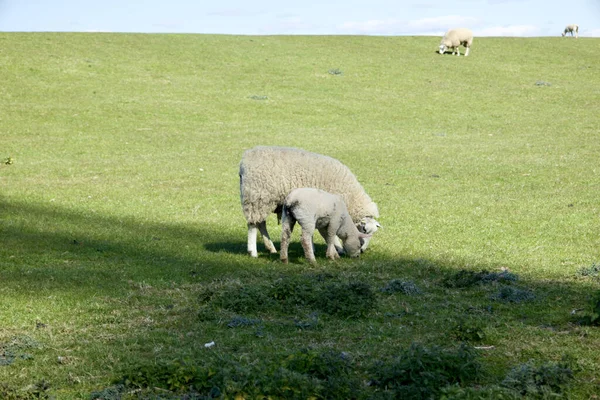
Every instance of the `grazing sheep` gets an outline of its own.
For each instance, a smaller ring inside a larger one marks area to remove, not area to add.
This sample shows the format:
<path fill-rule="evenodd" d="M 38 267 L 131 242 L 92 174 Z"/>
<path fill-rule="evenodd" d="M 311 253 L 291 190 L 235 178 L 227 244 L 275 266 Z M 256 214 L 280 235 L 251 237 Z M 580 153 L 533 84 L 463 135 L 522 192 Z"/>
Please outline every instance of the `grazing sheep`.
<path fill-rule="evenodd" d="M 470 48 L 472 44 L 473 40 L 473 35 L 472 31 L 466 28 L 459 28 L 455 29 L 448 30 L 442 39 L 439 46 L 439 53 L 444 54 L 446 50 L 450 48 L 453 50 L 452 55 L 456 54 L 460 57 L 460 50 L 459 48 L 462 44 L 466 49 L 465 56 L 468 56 Z"/>
<path fill-rule="evenodd" d="M 327 243 L 326 256 L 333 260 L 339 257 L 335 244 L 335 237 L 342 238 L 345 253 L 351 257 L 358 257 L 361 252 L 362 240 L 372 236 L 360 232 L 352 220 L 344 202 L 340 196 L 321 190 L 313 188 L 298 188 L 291 191 L 285 199 L 282 210 L 282 229 L 280 258 L 282 262 L 287 263 L 289 242 L 296 221 L 302 228 L 301 241 L 305 256 L 312 264 L 316 262 L 312 240 L 315 228 L 319 231 Z"/>
<path fill-rule="evenodd" d="M 577 24 L 571 24 L 566 26 L 562 34 L 563 37 L 567 35 L 567 33 L 570 33 L 572 37 L 575 33 L 575 38 L 578 38 L 578 28 L 579 28 Z"/>
<path fill-rule="evenodd" d="M 269 214 L 275 212 L 279 217 L 285 197 L 294 189 L 304 187 L 318 188 L 341 196 L 354 223 L 359 225 L 359 229 L 369 229 L 371 234 L 380 225 L 373 219 L 379 217 L 378 207 L 366 193 L 351 171 L 339 161 L 333 158 L 295 148 L 259 146 L 244 152 L 239 168 L 240 184 L 240 192 L 242 208 L 248 227 L 247 251 L 253 257 L 257 257 L 257 227 L 260 232 L 267 250 L 272 253 L 277 252 L 269 236 L 266 225 L 266 220 Z"/>

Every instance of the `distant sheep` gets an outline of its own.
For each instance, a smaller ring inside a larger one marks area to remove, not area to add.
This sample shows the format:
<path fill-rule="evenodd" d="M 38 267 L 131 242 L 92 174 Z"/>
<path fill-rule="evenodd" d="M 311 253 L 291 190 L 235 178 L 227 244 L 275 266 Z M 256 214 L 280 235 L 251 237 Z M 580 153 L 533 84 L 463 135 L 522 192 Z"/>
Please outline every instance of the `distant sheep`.
<path fill-rule="evenodd" d="M 335 238 L 339 237 L 343 242 L 343 247 L 347 255 L 351 257 L 358 257 L 361 252 L 362 241 L 370 236 L 359 231 L 350 216 L 344 202 L 340 196 L 317 189 L 311 188 L 299 188 L 291 191 L 285 199 L 282 210 L 282 229 L 280 258 L 282 262 L 287 263 L 289 242 L 295 223 L 298 222 L 302 229 L 301 241 L 305 256 L 312 264 L 316 262 L 313 246 L 313 235 L 316 228 L 327 243 L 326 256 L 333 260 L 339 257 L 335 244 Z"/>
<path fill-rule="evenodd" d="M 466 28 L 458 28 L 454 29 L 448 30 L 442 39 L 439 46 L 439 53 L 444 54 L 447 49 L 452 49 L 452 55 L 456 54 L 460 57 L 460 50 L 459 48 L 462 44 L 466 49 L 465 56 L 468 56 L 473 40 L 473 35 L 472 31 Z"/>
<path fill-rule="evenodd" d="M 360 228 L 372 234 L 380 225 L 374 219 L 380 217 L 377 206 L 366 193 L 356 178 L 346 166 L 334 158 L 294 148 L 259 146 L 244 152 L 240 165 L 240 192 L 242 208 L 248 227 L 247 251 L 253 257 L 257 257 L 257 227 L 269 252 L 276 253 L 275 247 L 269 236 L 266 225 L 266 220 L 270 213 L 274 212 L 280 215 L 285 198 L 293 189 L 305 187 L 317 188 L 341 196 L 353 221 Z M 368 243 L 368 239 L 363 246 L 364 251 Z"/>
<path fill-rule="evenodd" d="M 579 28 L 577 24 L 571 24 L 566 26 L 562 34 L 563 38 L 564 37 L 569 33 L 571 34 L 571 36 L 575 35 L 575 38 L 578 38 L 578 28 Z"/>

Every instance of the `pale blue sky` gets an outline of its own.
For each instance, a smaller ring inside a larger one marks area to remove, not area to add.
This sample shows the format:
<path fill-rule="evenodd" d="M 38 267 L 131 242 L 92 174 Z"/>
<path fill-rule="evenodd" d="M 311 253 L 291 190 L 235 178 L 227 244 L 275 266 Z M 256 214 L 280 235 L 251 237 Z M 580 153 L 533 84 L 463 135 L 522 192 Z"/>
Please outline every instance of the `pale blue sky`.
<path fill-rule="evenodd" d="M 290 34 L 342 35 L 351 34 L 384 35 L 441 35 L 447 28 L 464 26 L 471 28 L 477 36 L 558 36 L 567 24 L 575 23 L 580 25 L 580 36 L 600 37 L 600 0 L 384 0 L 308 0 L 296 1 L 274 0 L 221 0 L 215 1 L 193 0 L 0 0 L 0 31 L 132 32 L 163 33 L 211 33 L 257 35 Z"/>

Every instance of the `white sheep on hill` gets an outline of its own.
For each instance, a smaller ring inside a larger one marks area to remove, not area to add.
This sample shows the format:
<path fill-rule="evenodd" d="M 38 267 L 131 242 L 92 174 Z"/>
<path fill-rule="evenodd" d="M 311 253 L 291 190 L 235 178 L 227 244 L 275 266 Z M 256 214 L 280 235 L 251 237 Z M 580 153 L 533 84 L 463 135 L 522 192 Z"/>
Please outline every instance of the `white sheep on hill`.
<path fill-rule="evenodd" d="M 359 257 L 363 240 L 372 236 L 360 232 L 352 220 L 344 202 L 340 196 L 317 189 L 311 188 L 299 188 L 291 191 L 285 199 L 282 210 L 282 229 L 280 258 L 282 262 L 287 263 L 289 242 L 296 221 L 302 228 L 301 241 L 305 256 L 312 264 L 316 262 L 313 245 L 313 235 L 316 228 L 327 243 L 326 256 L 333 260 L 339 257 L 335 244 L 335 238 L 339 237 L 343 242 L 345 253 L 351 257 Z"/>
<path fill-rule="evenodd" d="M 247 251 L 253 257 L 257 257 L 257 227 L 269 252 L 276 253 L 275 247 L 269 236 L 266 225 L 266 220 L 270 213 L 274 212 L 280 215 L 285 198 L 293 189 L 305 187 L 317 188 L 341 196 L 353 221 L 363 232 L 372 233 L 380 226 L 375 219 L 379 217 L 377 205 L 370 198 L 351 171 L 339 161 L 330 157 L 295 148 L 259 146 L 244 152 L 239 168 L 240 184 L 240 192 L 242 208 L 248 227 Z M 365 250 L 369 239 L 366 239 L 362 249 Z"/>
<path fill-rule="evenodd" d="M 567 35 L 569 32 L 571 35 L 571 36 L 575 35 L 575 38 L 578 38 L 578 28 L 579 28 L 577 24 L 571 24 L 566 26 L 562 34 L 563 37 Z"/>
<path fill-rule="evenodd" d="M 459 28 L 455 29 L 448 30 L 442 39 L 439 46 L 439 53 L 444 54 L 447 49 L 452 49 L 453 56 L 455 53 L 460 57 L 460 50 L 459 48 L 462 44 L 466 49 L 465 56 L 468 56 L 473 40 L 473 35 L 472 31 L 466 28 Z"/>

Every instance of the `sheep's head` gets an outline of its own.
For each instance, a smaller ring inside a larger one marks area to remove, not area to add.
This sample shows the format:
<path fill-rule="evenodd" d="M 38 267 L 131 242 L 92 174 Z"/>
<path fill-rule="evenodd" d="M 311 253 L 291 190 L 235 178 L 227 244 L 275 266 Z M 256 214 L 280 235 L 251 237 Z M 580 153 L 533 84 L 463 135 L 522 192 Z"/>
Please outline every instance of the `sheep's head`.
<path fill-rule="evenodd" d="M 440 44 L 439 49 L 439 54 L 444 54 L 447 48 L 446 45 L 442 44 Z"/>
<path fill-rule="evenodd" d="M 360 251 L 364 252 L 368 246 L 371 237 L 373 233 L 377 231 L 381 226 L 378 221 L 370 217 L 366 217 L 361 220 L 359 224 L 357 224 L 357 228 L 361 235 L 363 235 L 361 238 L 361 244 Z"/>

